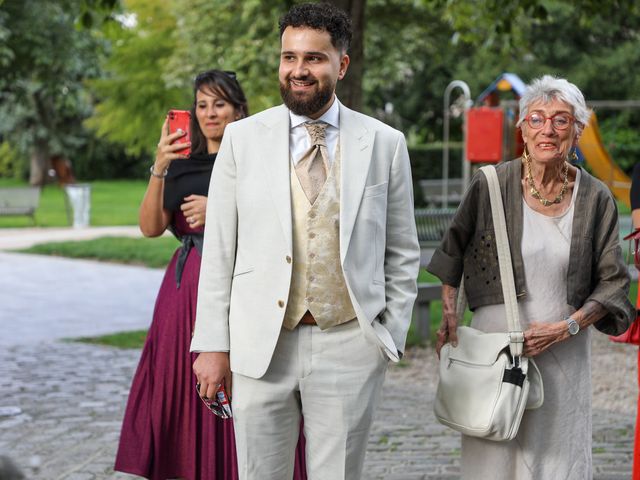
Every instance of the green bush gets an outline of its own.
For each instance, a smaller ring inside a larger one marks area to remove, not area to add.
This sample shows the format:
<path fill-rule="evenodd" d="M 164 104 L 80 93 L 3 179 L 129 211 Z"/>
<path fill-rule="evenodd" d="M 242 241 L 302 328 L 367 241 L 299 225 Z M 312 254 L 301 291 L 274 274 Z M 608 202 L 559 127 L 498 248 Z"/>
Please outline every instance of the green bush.
<path fill-rule="evenodd" d="M 137 157 L 126 154 L 123 146 L 115 144 L 89 136 L 85 147 L 77 150 L 71 160 L 76 178 L 83 180 L 81 181 L 96 180 L 129 179 L 140 179 L 148 177 L 148 168 L 153 160 L 148 156 L 142 155 Z"/>
<path fill-rule="evenodd" d="M 28 162 L 20 153 L 17 149 L 12 146 L 7 140 L 0 142 L 0 178 L 24 178 Z"/>
<path fill-rule="evenodd" d="M 618 166 L 629 174 L 640 157 L 640 138 L 638 135 L 638 128 L 640 125 L 640 115 L 632 115 L 630 111 L 621 111 L 604 118 L 600 122 L 600 127 L 604 145 L 612 159 Z"/>

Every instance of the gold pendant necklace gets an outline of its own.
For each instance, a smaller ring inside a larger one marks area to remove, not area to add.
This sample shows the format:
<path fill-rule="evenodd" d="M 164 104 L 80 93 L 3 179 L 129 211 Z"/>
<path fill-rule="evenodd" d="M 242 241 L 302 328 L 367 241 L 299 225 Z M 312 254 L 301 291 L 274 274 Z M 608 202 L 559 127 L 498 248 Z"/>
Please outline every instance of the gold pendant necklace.
<path fill-rule="evenodd" d="M 568 186 L 568 162 L 564 161 L 563 172 L 563 183 L 559 194 L 552 201 L 545 198 L 537 189 L 534 182 L 531 167 L 531 161 L 529 155 L 523 155 L 522 157 L 527 167 L 527 172 L 526 179 L 530 188 L 530 192 L 531 196 L 539 200 L 542 205 L 546 207 L 560 203 L 563 199 Z"/>

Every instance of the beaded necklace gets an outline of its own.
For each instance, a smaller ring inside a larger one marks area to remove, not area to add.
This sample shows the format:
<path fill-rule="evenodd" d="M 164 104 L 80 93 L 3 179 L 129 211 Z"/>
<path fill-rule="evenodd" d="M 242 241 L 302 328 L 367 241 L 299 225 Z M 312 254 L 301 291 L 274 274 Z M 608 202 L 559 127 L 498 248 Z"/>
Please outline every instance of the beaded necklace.
<path fill-rule="evenodd" d="M 531 160 L 529 155 L 524 152 L 521 159 L 525 162 L 527 169 L 526 179 L 530 188 L 530 192 L 533 197 L 539 200 L 542 205 L 546 207 L 560 203 L 563 199 L 568 186 L 568 176 L 569 164 L 565 160 L 563 167 L 563 183 L 560 192 L 554 200 L 549 200 L 544 197 L 535 186 L 531 168 Z"/>

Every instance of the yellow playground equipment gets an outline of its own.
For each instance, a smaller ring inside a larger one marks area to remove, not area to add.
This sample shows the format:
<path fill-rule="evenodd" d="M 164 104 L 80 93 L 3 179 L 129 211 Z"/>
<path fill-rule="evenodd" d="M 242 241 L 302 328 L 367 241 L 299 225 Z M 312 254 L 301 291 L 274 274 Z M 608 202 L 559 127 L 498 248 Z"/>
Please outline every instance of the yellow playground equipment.
<path fill-rule="evenodd" d="M 603 181 L 607 185 L 618 200 L 630 207 L 630 195 L 631 179 L 625 173 L 611 158 L 603 144 L 595 113 L 592 113 L 589 124 L 585 128 L 579 140 L 578 146 L 579 152 L 596 177 Z"/>

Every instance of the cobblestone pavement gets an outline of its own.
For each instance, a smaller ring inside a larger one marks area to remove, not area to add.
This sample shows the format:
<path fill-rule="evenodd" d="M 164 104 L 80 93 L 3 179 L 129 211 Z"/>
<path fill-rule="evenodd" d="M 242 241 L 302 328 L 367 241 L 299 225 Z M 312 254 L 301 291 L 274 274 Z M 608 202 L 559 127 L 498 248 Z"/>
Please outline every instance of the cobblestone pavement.
<path fill-rule="evenodd" d="M 28 347 L 12 346 L 0 352 L 0 411 L 0 453 L 7 454 L 17 461 L 30 479 L 65 479 L 78 480 L 101 479 L 133 479 L 128 475 L 113 473 L 112 465 L 129 384 L 139 356 L 139 350 L 121 350 L 87 345 L 52 342 Z M 391 367 L 384 388 L 383 402 L 373 426 L 367 453 L 364 478 L 374 480 L 456 479 L 459 471 L 459 438 L 446 428 L 436 423 L 431 411 L 436 379 L 436 365 L 432 348 L 411 349 L 402 363 Z M 611 344 L 600 334 L 594 341 L 594 451 L 595 478 L 599 480 L 629 479 L 636 397 L 635 377 L 636 352 L 633 347 Z"/>

